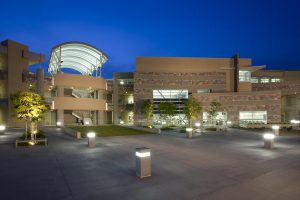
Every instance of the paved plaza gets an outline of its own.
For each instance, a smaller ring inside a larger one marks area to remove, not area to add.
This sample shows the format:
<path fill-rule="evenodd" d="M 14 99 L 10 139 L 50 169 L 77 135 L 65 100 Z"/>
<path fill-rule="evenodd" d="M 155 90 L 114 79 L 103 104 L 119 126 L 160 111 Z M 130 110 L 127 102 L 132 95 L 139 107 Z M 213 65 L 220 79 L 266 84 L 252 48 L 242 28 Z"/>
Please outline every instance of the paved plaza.
<path fill-rule="evenodd" d="M 58 129 L 54 128 L 45 129 L 49 142 L 47 147 L 40 146 L 15 148 L 12 142 L 14 137 L 18 135 L 18 130 L 14 131 L 10 137 L 0 135 L 0 182 L 1 190 L 0 199 L 27 199 L 34 200 L 50 199 L 59 200 L 84 199 L 88 200 L 97 199 L 126 199 L 130 200 L 147 199 L 231 199 L 280 200 L 288 199 L 300 200 L 300 137 L 282 137 L 276 138 L 276 148 L 272 150 L 265 149 L 260 135 L 241 130 L 232 130 L 226 133 L 215 133 L 198 136 L 192 139 L 186 139 L 183 134 L 168 132 L 161 135 L 146 135 L 117 137 L 97 138 L 97 148 L 88 148 L 86 139 L 77 140 L 63 133 Z M 152 177 L 141 179 L 135 176 L 135 147 L 150 147 L 152 151 Z"/>

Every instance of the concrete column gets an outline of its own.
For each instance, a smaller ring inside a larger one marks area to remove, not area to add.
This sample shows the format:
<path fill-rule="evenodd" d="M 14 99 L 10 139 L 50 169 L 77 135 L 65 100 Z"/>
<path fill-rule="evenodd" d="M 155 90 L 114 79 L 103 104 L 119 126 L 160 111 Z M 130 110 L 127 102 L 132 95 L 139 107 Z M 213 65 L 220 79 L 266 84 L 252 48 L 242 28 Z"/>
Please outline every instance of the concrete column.
<path fill-rule="evenodd" d="M 60 109 L 58 109 L 57 112 L 57 122 L 61 122 L 61 126 L 64 126 L 64 110 Z"/>
<path fill-rule="evenodd" d="M 105 114 L 106 114 L 105 111 L 101 110 L 98 110 L 97 114 L 98 112 L 97 120 L 98 118 L 98 120 L 97 124 L 100 125 L 105 124 L 105 120 L 106 122 L 105 117 L 106 119 Z"/>
<path fill-rule="evenodd" d="M 63 97 L 64 95 L 64 88 L 61 86 L 57 86 L 57 96 L 59 97 Z"/>
<path fill-rule="evenodd" d="M 36 74 L 37 76 L 37 87 L 36 89 L 38 94 L 41 94 L 39 95 L 44 96 L 44 71 L 42 67 L 39 67 L 37 70 Z"/>
<path fill-rule="evenodd" d="M 57 112 L 57 122 L 61 122 L 61 126 L 64 126 L 64 110 L 60 109 L 58 109 Z M 57 96 L 59 97 L 63 97 L 64 95 L 64 87 L 60 86 L 57 86 Z"/>
<path fill-rule="evenodd" d="M 119 117 L 119 107 L 118 102 L 119 88 L 119 84 L 118 77 L 116 76 L 114 76 L 113 83 L 113 124 L 118 124 L 119 122 L 118 115 Z"/>

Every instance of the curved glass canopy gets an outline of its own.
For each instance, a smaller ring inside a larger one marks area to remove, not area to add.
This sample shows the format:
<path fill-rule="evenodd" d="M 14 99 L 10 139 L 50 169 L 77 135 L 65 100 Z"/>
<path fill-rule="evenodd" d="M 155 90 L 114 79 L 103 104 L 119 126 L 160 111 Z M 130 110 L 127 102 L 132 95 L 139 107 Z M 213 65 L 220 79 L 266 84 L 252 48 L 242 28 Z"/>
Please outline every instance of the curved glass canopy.
<path fill-rule="evenodd" d="M 48 68 L 48 73 L 55 74 L 61 71 L 62 68 L 69 68 L 77 71 L 84 75 L 92 75 L 96 70 L 96 76 L 101 76 L 101 70 L 102 66 L 109 58 L 100 50 L 88 44 L 83 43 L 79 42 L 66 42 L 68 43 L 63 43 L 56 46 L 52 48 L 50 60 Z"/>

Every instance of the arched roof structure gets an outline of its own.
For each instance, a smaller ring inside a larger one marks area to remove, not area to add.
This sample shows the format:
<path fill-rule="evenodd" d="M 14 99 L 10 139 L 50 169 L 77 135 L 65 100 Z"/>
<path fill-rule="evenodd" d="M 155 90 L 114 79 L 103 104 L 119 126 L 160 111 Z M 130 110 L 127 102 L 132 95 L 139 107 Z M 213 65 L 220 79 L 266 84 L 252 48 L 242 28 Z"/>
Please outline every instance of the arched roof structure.
<path fill-rule="evenodd" d="M 79 42 L 67 42 L 57 45 L 52 48 L 50 60 L 48 68 L 48 73 L 55 74 L 61 71 L 62 68 L 69 68 L 77 71 L 84 75 L 92 75 L 96 70 L 96 77 L 99 68 L 101 71 L 102 65 L 109 59 L 102 51 L 95 47 L 91 45 L 85 43 Z"/>

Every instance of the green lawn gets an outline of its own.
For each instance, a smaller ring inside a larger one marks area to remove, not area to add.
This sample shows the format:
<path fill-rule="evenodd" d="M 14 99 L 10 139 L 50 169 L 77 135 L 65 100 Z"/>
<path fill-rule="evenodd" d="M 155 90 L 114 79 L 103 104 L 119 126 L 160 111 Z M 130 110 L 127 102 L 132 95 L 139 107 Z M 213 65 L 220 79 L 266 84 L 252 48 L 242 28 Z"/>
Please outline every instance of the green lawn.
<path fill-rule="evenodd" d="M 282 136 L 300 136 L 300 130 L 295 130 L 293 129 L 289 131 L 287 129 L 283 128 L 284 129 L 280 129 L 279 135 Z M 247 130 L 256 132 L 260 134 L 265 134 L 263 133 L 269 132 L 273 133 L 273 130 L 268 128 L 237 128 L 240 129 Z"/>
<path fill-rule="evenodd" d="M 118 136 L 136 135 L 147 134 L 152 134 L 154 133 L 146 132 L 144 131 L 131 129 L 123 126 L 111 125 L 104 125 L 100 126 L 76 126 L 68 127 L 75 130 L 81 132 L 82 136 L 82 137 L 86 137 L 86 134 L 89 132 L 95 132 L 98 137 Z"/>

